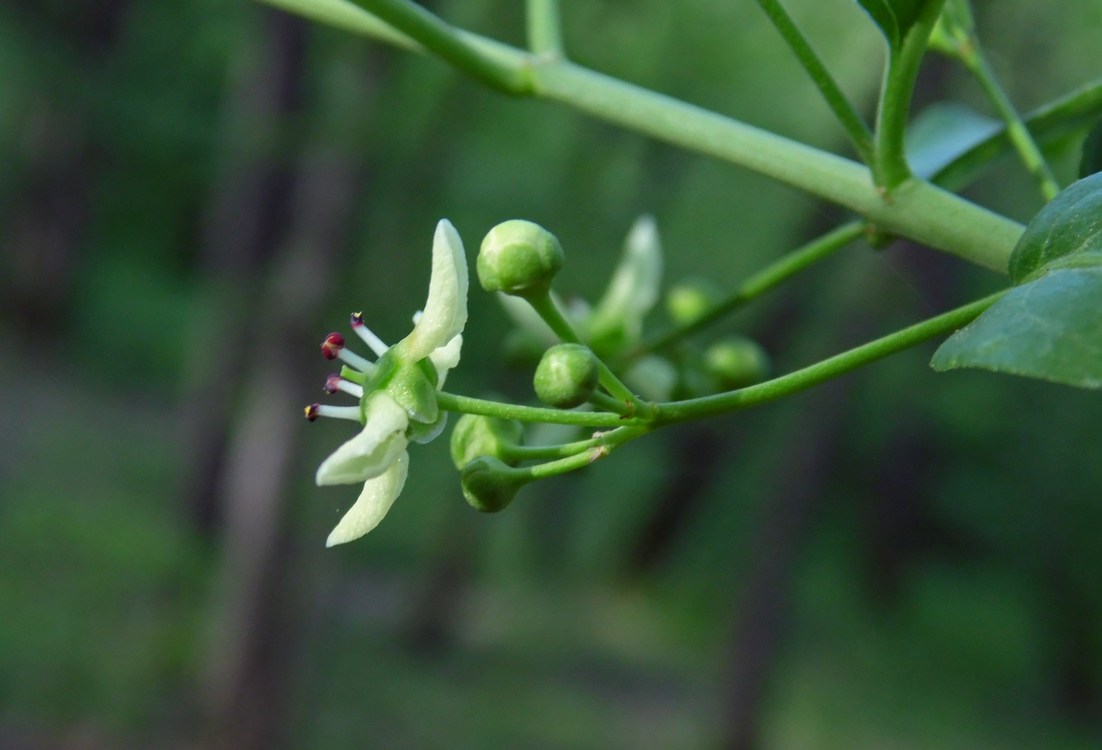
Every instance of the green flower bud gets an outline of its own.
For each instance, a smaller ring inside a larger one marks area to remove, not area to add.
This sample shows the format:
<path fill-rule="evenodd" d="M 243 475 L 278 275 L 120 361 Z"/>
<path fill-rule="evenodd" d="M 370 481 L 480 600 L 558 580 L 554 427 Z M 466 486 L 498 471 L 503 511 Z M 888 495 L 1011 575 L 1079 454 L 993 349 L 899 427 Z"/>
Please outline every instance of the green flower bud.
<path fill-rule="evenodd" d="M 768 356 L 758 343 L 746 337 L 734 336 L 720 340 L 708 347 L 704 354 L 704 364 L 706 369 L 718 382 L 723 389 L 737 388 L 759 382 L 766 377 L 770 368 L 770 361 Z"/>
<path fill-rule="evenodd" d="M 461 470 L 478 456 L 490 456 L 506 461 L 506 446 L 520 444 L 522 432 L 521 423 L 480 415 L 466 414 L 459 419 L 451 435 L 450 450 L 454 465 Z"/>
<path fill-rule="evenodd" d="M 493 227 L 483 240 L 476 264 L 478 276 L 482 287 L 487 291 L 497 291 L 523 297 L 548 290 L 553 278 L 563 265 L 564 255 L 560 244 L 556 237 L 537 224 L 523 220 L 510 220 Z"/>
<path fill-rule="evenodd" d="M 687 279 L 678 283 L 668 291 L 665 302 L 667 311 L 671 319 L 678 325 L 686 325 L 691 324 L 705 315 L 716 305 L 720 298 L 720 291 L 710 282 L 703 279 Z"/>
<path fill-rule="evenodd" d="M 517 478 L 513 470 L 498 459 L 488 456 L 479 456 L 466 465 L 461 472 L 461 486 L 464 496 L 470 505 L 480 512 L 497 512 L 509 505 L 520 488 L 527 480 Z"/>
<path fill-rule="evenodd" d="M 541 359 L 534 376 L 534 388 L 539 399 L 547 405 L 559 408 L 571 408 L 586 402 L 593 393 L 598 383 L 599 373 L 599 365 L 596 355 L 588 348 L 579 344 L 559 344 L 547 350 Z"/>

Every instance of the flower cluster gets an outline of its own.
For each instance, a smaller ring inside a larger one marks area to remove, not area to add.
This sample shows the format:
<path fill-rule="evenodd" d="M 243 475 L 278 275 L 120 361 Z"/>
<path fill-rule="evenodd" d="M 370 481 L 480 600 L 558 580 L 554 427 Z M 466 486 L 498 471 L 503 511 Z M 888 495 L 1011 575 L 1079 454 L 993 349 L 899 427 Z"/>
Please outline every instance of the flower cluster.
<path fill-rule="evenodd" d="M 320 346 L 324 357 L 343 362 L 342 372 L 328 377 L 325 388 L 328 393 L 344 392 L 359 399 L 359 406 L 342 407 L 314 404 L 306 407 L 306 417 L 312 421 L 320 416 L 351 419 L 363 424 L 362 430 L 326 458 L 317 471 L 316 482 L 320 485 L 364 483 L 361 495 L 328 536 L 327 547 L 355 540 L 373 529 L 382 520 L 401 491 L 408 475 L 408 442 L 429 442 L 444 429 L 447 414 L 439 409 L 435 393 L 443 385 L 447 372 L 458 364 L 467 312 L 468 271 L 462 241 L 451 223 L 443 219 L 437 224 L 432 251 L 432 267 L 428 296 L 423 311 L 415 315 L 412 333 L 394 345 L 389 347 L 366 326 L 360 313 L 351 315 L 351 328 L 378 358 L 374 363 L 346 348 L 343 335 L 331 332 Z"/>

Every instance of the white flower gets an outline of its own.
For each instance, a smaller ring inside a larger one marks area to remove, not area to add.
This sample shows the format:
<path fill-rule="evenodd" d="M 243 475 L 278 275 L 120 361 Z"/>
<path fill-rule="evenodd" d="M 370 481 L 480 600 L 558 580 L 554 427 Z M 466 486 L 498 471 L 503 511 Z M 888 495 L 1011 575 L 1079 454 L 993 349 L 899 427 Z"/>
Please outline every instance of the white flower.
<path fill-rule="evenodd" d="M 342 360 L 346 366 L 340 375 L 329 376 L 325 389 L 331 393 L 339 390 L 361 398 L 359 407 L 337 407 L 314 404 L 306 409 L 307 417 L 329 416 L 356 420 L 364 424 L 361 432 L 334 451 L 318 468 L 316 479 L 318 485 L 365 483 L 361 495 L 326 539 L 329 547 L 357 539 L 373 529 L 382 520 L 401 491 L 408 472 L 408 442 L 427 442 L 437 436 L 444 427 L 446 413 L 439 411 L 434 392 L 443 385 L 447 372 L 458 364 L 467 312 L 468 271 L 461 239 L 449 221 L 441 220 L 436 227 L 429 292 L 423 311 L 415 317 L 413 332 L 392 347 L 388 347 L 364 325 L 360 313 L 352 315 L 352 328 L 379 358 L 375 364 L 345 349 L 341 334 L 329 334 L 321 346 L 326 358 Z"/>

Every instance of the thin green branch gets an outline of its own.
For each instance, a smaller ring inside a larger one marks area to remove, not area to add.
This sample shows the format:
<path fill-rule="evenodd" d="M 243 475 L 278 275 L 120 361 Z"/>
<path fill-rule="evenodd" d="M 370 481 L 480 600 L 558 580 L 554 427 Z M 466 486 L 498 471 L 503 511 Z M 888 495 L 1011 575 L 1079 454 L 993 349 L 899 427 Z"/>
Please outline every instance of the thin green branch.
<path fill-rule="evenodd" d="M 1025 116 L 1024 124 L 1036 140 L 1050 142 L 1082 130 L 1097 120 L 1102 113 L 1102 78 L 1086 83 L 1061 97 L 1037 108 Z M 985 166 L 1014 148 L 1005 127 L 968 150 L 946 165 L 933 177 L 933 181 L 940 186 L 955 190 L 966 186 Z"/>
<path fill-rule="evenodd" d="M 954 0 L 947 8 L 935 35 L 939 49 L 957 59 L 974 77 L 1005 124 L 1007 136 L 1027 170 L 1036 180 L 1045 199 L 1050 201 L 1059 193 L 1060 188 L 1051 169 L 1015 107 L 1000 83 L 983 50 L 976 32 L 970 7 L 967 0 Z"/>
<path fill-rule="evenodd" d="M 529 48 L 533 54 L 540 55 L 562 56 L 563 52 L 560 10 L 558 0 L 526 0 L 526 19 L 528 43 Z"/>
<path fill-rule="evenodd" d="M 759 5 L 784 39 L 819 90 L 845 131 L 858 156 L 867 164 L 872 165 L 874 157 L 872 132 L 838 84 L 809 42 L 779 0 L 757 0 Z"/>
<path fill-rule="evenodd" d="M 583 468 L 608 455 L 615 448 L 646 433 L 647 428 L 624 428 L 605 433 L 595 438 L 592 446 L 584 449 L 580 452 L 555 460 L 523 467 L 501 467 L 496 472 L 503 478 L 507 478 L 518 485 L 522 485 L 532 481 L 560 475 Z"/>
<path fill-rule="evenodd" d="M 876 122 L 874 176 L 878 185 L 889 193 L 912 176 L 905 155 L 905 134 L 911 102 L 921 62 L 927 48 L 929 38 L 940 12 L 941 2 L 930 2 L 924 6 L 918 17 L 908 30 L 900 46 L 891 48 L 882 86 Z"/>
<path fill-rule="evenodd" d="M 524 67 L 506 64 L 495 58 L 487 55 L 464 34 L 418 4 L 404 0 L 355 0 L 356 4 L 372 15 L 419 42 L 423 47 L 484 83 L 505 93 L 516 94 L 526 93 L 529 87 Z"/>
<path fill-rule="evenodd" d="M 502 447 L 505 458 L 521 461 L 530 460 L 541 460 L 562 458 L 576 455 L 584 451 L 610 443 L 621 443 L 628 439 L 636 437 L 646 433 L 648 428 L 636 427 L 622 427 L 609 432 L 602 432 L 591 438 L 564 444 L 538 446 L 509 444 Z"/>
<path fill-rule="evenodd" d="M 726 413 L 765 403 L 806 389 L 936 337 L 953 331 L 969 323 L 1001 297 L 1006 292 L 1000 292 L 983 299 L 963 306 L 826 359 L 804 368 L 756 385 L 729 392 L 691 400 L 658 404 L 655 426 Z"/>
<path fill-rule="evenodd" d="M 424 48 L 410 37 L 398 31 L 381 20 L 346 0 L 259 0 L 270 6 L 299 15 L 320 23 L 378 40 L 409 51 L 424 52 Z"/>
<path fill-rule="evenodd" d="M 442 54 L 437 47 L 463 52 L 445 58 L 467 73 L 486 79 L 486 65 L 493 71 L 511 70 L 515 75 L 501 75 L 497 78 L 520 83 L 510 91 L 560 102 L 598 118 L 702 154 L 709 155 L 752 170 L 849 208 L 881 229 L 1003 273 L 1023 226 L 922 181 L 909 180 L 895 188 L 888 202 L 873 183 L 868 169 L 851 161 L 718 114 L 580 67 L 564 60 L 536 58 L 517 49 L 454 29 L 423 10 L 418 13 L 396 13 L 379 17 L 430 50 Z M 370 0 L 371 6 L 408 7 L 399 0 Z M 296 0 L 306 7 L 319 0 Z"/>
<path fill-rule="evenodd" d="M 958 256 L 982 266 L 1006 273 L 1009 255 L 1024 229 L 1021 225 L 927 183 L 912 179 L 897 187 L 888 202 L 873 184 L 868 170 L 854 162 L 678 100 L 560 61 L 535 66 L 532 72 L 535 95 L 561 102 L 598 118 L 691 150 L 742 166 L 851 209 L 885 231 Z"/>
<path fill-rule="evenodd" d="M 633 403 L 615 398 L 601 391 L 595 391 L 587 401 L 594 406 L 602 410 L 620 415 L 631 414 L 635 413 L 635 407 Z"/>
<path fill-rule="evenodd" d="M 346 0 L 258 0 L 276 7 L 354 33 L 422 54 L 427 52 L 420 44 Z M 1086 83 L 1027 114 L 1023 120 L 1036 139 L 1048 142 L 1078 131 L 1095 121 L 1102 113 L 1102 77 Z M 1004 128 L 968 150 L 940 170 L 932 180 L 939 187 L 955 190 L 959 189 L 976 176 L 984 166 L 1013 148 Z M 518 65 L 521 52 L 511 47 L 475 34 L 460 30 L 459 34 L 488 57 L 507 65 Z"/>
<path fill-rule="evenodd" d="M 1060 188 L 1051 169 L 1008 96 L 999 83 L 985 56 L 978 52 L 977 48 L 971 46 L 972 53 L 962 56 L 962 62 L 973 74 L 1006 125 L 1008 136 L 1028 172 L 1037 180 L 1042 194 L 1047 201 L 1051 200 L 1060 192 Z"/>
<path fill-rule="evenodd" d="M 756 272 L 740 284 L 728 298 L 713 307 L 699 318 L 646 340 L 625 355 L 624 359 L 629 362 L 651 352 L 660 351 L 704 329 L 720 319 L 776 287 L 799 272 L 828 257 L 862 236 L 868 227 L 864 221 L 853 221 L 838 227 L 790 252 Z"/>
<path fill-rule="evenodd" d="M 521 421 L 573 425 L 596 428 L 612 428 L 626 426 L 640 426 L 646 424 L 645 420 L 603 412 L 570 411 L 557 409 L 519 405 L 480 399 L 441 391 L 436 394 L 439 407 L 449 411 L 474 414 Z"/>

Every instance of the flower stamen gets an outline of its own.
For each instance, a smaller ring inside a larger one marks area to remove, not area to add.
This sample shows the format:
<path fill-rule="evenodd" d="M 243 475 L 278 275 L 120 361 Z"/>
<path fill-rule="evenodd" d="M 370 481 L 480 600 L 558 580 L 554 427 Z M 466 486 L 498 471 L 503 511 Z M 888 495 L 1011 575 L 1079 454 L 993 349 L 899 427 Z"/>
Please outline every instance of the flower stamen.
<path fill-rule="evenodd" d="M 360 422 L 361 417 L 359 406 L 340 407 L 315 403 L 305 407 L 304 412 L 305 418 L 309 421 L 314 422 L 318 417 L 337 418 Z"/>
<path fill-rule="evenodd" d="M 350 317 L 350 323 L 355 333 L 366 343 L 376 356 L 381 357 L 389 350 L 388 346 L 364 324 L 362 312 L 355 312 Z"/>
<path fill-rule="evenodd" d="M 339 391 L 349 394 L 357 398 L 362 398 L 364 391 L 363 387 L 355 383 L 345 380 L 338 373 L 334 373 L 329 375 L 323 388 L 326 393 L 333 394 Z"/>
<path fill-rule="evenodd" d="M 321 351 L 324 357 L 330 360 L 339 359 L 355 369 L 370 375 L 376 369 L 376 365 L 359 355 L 352 352 L 345 347 L 345 339 L 339 332 L 332 332 L 326 336 L 321 345 Z"/>

